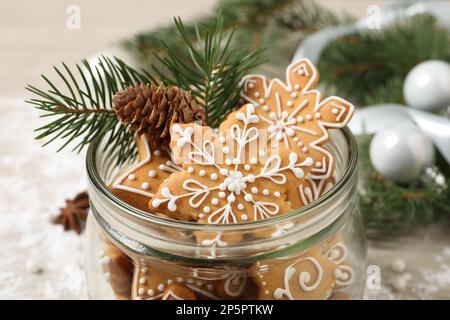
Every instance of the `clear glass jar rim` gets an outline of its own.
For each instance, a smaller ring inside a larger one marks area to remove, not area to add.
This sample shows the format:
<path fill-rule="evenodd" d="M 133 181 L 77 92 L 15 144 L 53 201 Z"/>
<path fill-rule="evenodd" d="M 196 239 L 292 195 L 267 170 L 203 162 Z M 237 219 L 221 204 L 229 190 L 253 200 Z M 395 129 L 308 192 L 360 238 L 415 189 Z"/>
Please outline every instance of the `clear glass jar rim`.
<path fill-rule="evenodd" d="M 86 158 L 87 177 L 94 189 L 112 205 L 133 218 L 148 223 L 171 228 L 176 228 L 195 231 L 229 232 L 267 227 L 275 223 L 286 222 L 291 219 L 308 214 L 311 210 L 332 200 L 335 194 L 350 182 L 353 175 L 356 169 L 358 154 L 357 144 L 355 138 L 347 126 L 341 130 L 347 143 L 349 155 L 347 166 L 343 174 L 329 191 L 317 200 L 303 207 L 282 215 L 268 219 L 254 222 L 245 222 L 233 224 L 214 225 L 208 224 L 201 224 L 194 222 L 176 220 L 152 214 L 138 209 L 126 203 L 111 192 L 107 185 L 101 177 L 95 161 L 98 149 L 104 136 L 100 136 L 89 145 Z"/>

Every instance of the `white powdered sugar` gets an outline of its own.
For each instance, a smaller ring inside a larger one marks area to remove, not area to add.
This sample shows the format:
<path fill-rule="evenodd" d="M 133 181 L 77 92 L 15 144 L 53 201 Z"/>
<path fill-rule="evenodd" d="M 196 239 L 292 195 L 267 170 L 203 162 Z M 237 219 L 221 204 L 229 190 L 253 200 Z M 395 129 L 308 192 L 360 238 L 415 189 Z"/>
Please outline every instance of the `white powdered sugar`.
<path fill-rule="evenodd" d="M 56 145 L 42 149 L 39 142 L 33 140 L 35 134 L 33 130 L 44 123 L 31 106 L 25 104 L 22 99 L 0 99 L 0 127 L 1 133 L 0 148 L 0 231 L 2 246 L 0 253 L 0 299 L 80 299 L 87 298 L 82 263 L 82 238 L 74 232 L 64 232 L 62 226 L 50 223 L 52 217 L 58 214 L 59 208 L 64 206 L 64 199 L 72 197 L 78 192 L 86 188 L 84 170 L 84 155 L 75 155 L 68 150 L 55 154 Z"/>

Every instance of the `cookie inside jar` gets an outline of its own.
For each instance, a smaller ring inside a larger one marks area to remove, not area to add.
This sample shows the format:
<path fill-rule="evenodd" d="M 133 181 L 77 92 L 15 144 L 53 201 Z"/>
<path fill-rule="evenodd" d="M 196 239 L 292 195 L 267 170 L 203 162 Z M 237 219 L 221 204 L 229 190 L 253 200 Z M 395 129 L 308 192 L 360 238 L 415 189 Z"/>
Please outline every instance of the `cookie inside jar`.
<path fill-rule="evenodd" d="M 354 140 L 346 126 L 354 111 L 353 105 L 340 97 L 321 98 L 320 92 L 315 89 L 318 79 L 318 70 L 309 60 L 304 59 L 287 66 L 285 80 L 271 79 L 258 75 L 245 76 L 242 80 L 241 101 L 234 112 L 227 115 L 217 128 L 211 127 L 199 113 L 196 121 L 170 121 L 164 141 L 155 139 L 144 133 L 136 135 L 138 158 L 134 164 L 108 171 L 117 173 L 102 178 L 108 189 L 107 199 L 98 196 L 99 201 L 113 202 L 115 210 L 122 210 L 118 219 L 113 212 L 103 214 L 101 204 L 96 216 L 102 225 L 115 224 L 119 230 L 104 233 L 109 240 L 106 251 L 113 252 L 111 261 L 127 261 L 125 270 L 113 271 L 114 263 L 109 266 L 110 286 L 117 298 L 141 300 L 168 299 L 256 299 L 267 300 L 344 299 L 361 298 L 362 273 L 365 263 L 364 237 L 360 229 L 354 189 L 356 185 L 356 149 Z M 99 155 L 91 151 L 92 159 Z"/>

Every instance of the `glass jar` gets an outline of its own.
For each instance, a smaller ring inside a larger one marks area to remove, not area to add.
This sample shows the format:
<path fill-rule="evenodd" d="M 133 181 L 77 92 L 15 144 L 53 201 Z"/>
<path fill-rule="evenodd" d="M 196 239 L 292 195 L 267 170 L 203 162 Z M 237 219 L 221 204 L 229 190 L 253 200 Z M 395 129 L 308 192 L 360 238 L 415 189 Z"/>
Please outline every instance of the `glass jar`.
<path fill-rule="evenodd" d="M 206 225 L 169 219 L 141 211 L 123 202 L 108 189 L 107 184 L 120 172 L 112 157 L 103 152 L 104 139 L 91 144 L 87 156 L 87 166 L 91 207 L 86 229 L 85 262 L 89 296 L 94 299 L 312 299 L 362 299 L 365 281 L 366 247 L 362 221 L 357 204 L 357 146 L 350 130 L 331 130 L 332 142 L 326 146 L 334 152 L 336 163 L 336 185 L 319 199 L 300 209 L 271 219 L 256 222 L 227 225 Z M 199 241 L 199 235 L 206 241 Z"/>

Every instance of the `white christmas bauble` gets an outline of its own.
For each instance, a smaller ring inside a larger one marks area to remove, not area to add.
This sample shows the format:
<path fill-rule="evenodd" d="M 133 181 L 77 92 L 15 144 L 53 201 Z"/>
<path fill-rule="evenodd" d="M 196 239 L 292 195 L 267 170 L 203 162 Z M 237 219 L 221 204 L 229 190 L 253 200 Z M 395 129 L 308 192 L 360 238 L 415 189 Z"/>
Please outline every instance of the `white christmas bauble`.
<path fill-rule="evenodd" d="M 406 183 L 416 180 L 425 168 L 431 165 L 434 161 L 434 148 L 432 142 L 418 127 L 411 123 L 405 122 L 394 127 L 390 127 L 380 131 L 374 136 L 370 146 L 370 155 L 371 161 L 375 169 L 381 174 L 387 178 L 399 183 Z"/>
<path fill-rule="evenodd" d="M 450 106 L 450 64 L 444 61 L 436 60 L 430 60 L 418 64 L 409 72 L 404 82 L 403 89 L 403 94 L 406 102 L 409 106 L 427 111 L 432 111 L 441 108 Z"/>

